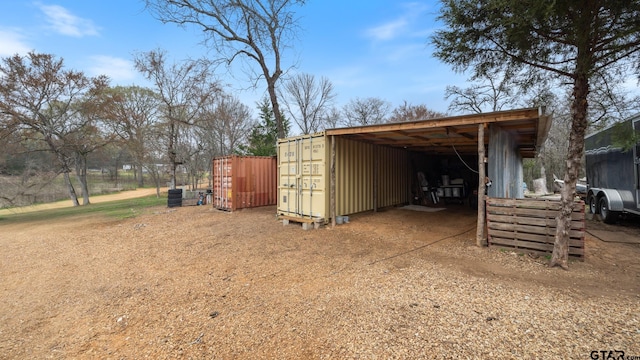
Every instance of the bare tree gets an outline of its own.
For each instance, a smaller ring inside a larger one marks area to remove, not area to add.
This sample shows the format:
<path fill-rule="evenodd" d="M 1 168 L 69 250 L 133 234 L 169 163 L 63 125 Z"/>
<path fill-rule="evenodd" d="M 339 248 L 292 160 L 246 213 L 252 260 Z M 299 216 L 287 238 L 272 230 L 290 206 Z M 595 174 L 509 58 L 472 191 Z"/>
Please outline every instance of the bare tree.
<path fill-rule="evenodd" d="M 260 69 L 260 75 L 250 75 L 254 82 L 263 77 L 267 84 L 267 89 L 278 128 L 278 136 L 283 137 L 282 117 L 276 89 L 278 81 L 283 73 L 281 62 L 282 51 L 287 47 L 295 34 L 298 23 L 291 8 L 296 4 L 303 5 L 305 0 L 145 0 L 148 7 L 161 21 L 175 23 L 182 26 L 195 25 L 203 29 L 207 43 L 212 45 L 218 54 L 223 54 L 228 65 L 240 57 L 256 63 Z"/>
<path fill-rule="evenodd" d="M 135 66 L 145 77 L 153 82 L 160 99 L 160 116 L 164 129 L 161 134 L 166 139 L 166 147 L 171 169 L 171 189 L 176 187 L 176 167 L 184 161 L 179 156 L 178 142 L 182 131 L 186 128 L 193 125 L 199 119 L 200 109 L 212 100 L 219 90 L 217 82 L 213 81 L 207 63 L 200 61 L 185 61 L 182 65 L 174 64 L 167 64 L 166 55 L 163 51 L 158 50 L 136 55 L 135 60 Z"/>
<path fill-rule="evenodd" d="M 148 143 L 148 150 L 145 155 L 143 163 L 143 167 L 147 174 L 155 185 L 157 194 L 159 197 L 160 185 L 170 174 L 170 169 L 164 166 L 169 163 L 167 151 L 168 143 L 165 134 L 165 128 L 166 124 L 159 121 L 153 124 L 150 128 L 150 139 L 154 139 Z"/>
<path fill-rule="evenodd" d="M 449 110 L 455 113 L 481 113 L 485 111 L 500 111 L 506 102 L 502 100 L 509 95 L 502 92 L 502 82 L 496 85 L 491 77 L 488 84 L 475 83 L 468 87 L 462 88 L 455 86 L 446 86 L 445 97 L 447 99 L 453 98 L 449 106 Z"/>
<path fill-rule="evenodd" d="M 481 69 L 469 79 L 470 86 L 465 88 L 454 86 L 447 86 L 445 93 L 445 99 L 452 99 L 448 109 L 455 113 L 480 113 L 488 111 L 493 112 L 502 110 L 506 107 L 513 108 L 528 88 L 543 81 L 531 76 L 521 76 L 513 69 L 504 67 L 499 71 L 495 70 L 490 73 L 485 69 Z"/>
<path fill-rule="evenodd" d="M 190 129 L 190 139 L 185 139 L 186 145 L 190 150 L 186 164 L 192 178 L 192 182 L 195 186 L 197 181 L 203 177 L 206 172 L 210 171 L 210 160 L 218 156 L 230 155 L 237 152 L 239 145 L 244 144 L 253 124 L 249 108 L 234 97 L 228 94 L 222 94 L 200 108 L 198 124 Z M 210 188 L 212 179 L 209 175 Z"/>
<path fill-rule="evenodd" d="M 289 113 L 301 130 L 303 135 L 318 132 L 323 126 L 322 122 L 325 118 L 325 114 L 329 109 L 336 95 L 332 84 L 327 78 L 322 77 L 318 82 L 312 74 L 298 74 L 284 83 L 283 90 L 284 93 L 282 97 L 285 99 L 285 105 Z"/>
<path fill-rule="evenodd" d="M 86 109 L 80 113 L 76 115 L 80 117 L 77 131 L 70 132 L 66 137 L 67 147 L 73 151 L 73 162 L 75 170 L 76 178 L 81 188 L 84 206 L 90 204 L 87 174 L 87 161 L 90 154 L 114 141 L 115 134 L 107 134 L 100 131 L 103 128 L 100 114 L 101 110 L 90 109 Z"/>
<path fill-rule="evenodd" d="M 343 124 L 350 127 L 353 126 L 357 126 L 379 124 L 386 122 L 391 105 L 390 103 L 379 98 L 370 97 L 363 99 L 358 98 L 352 100 L 343 107 L 343 114 L 346 119 Z"/>
<path fill-rule="evenodd" d="M 323 130 L 339 127 L 338 126 L 341 122 L 342 114 L 340 110 L 336 107 L 332 106 L 328 111 L 324 113 L 322 122 L 323 126 Z"/>
<path fill-rule="evenodd" d="M 445 117 L 447 114 L 436 111 L 429 109 L 426 105 L 422 104 L 418 105 L 413 105 L 406 102 L 408 101 L 404 101 L 403 104 L 397 107 L 392 111 L 391 115 L 388 120 L 388 122 L 404 122 L 424 120 Z"/>
<path fill-rule="evenodd" d="M 197 131 L 197 137 L 204 143 L 210 157 L 230 155 L 238 150 L 238 146 L 244 142 L 253 124 L 250 109 L 237 98 L 228 94 L 223 94 L 202 109 L 201 119 Z"/>
<path fill-rule="evenodd" d="M 589 107 L 588 117 L 589 121 L 589 131 L 596 131 L 619 121 L 626 119 L 640 111 L 640 97 L 627 89 L 623 88 L 619 78 L 608 73 L 600 73 L 595 75 L 592 81 L 592 88 L 588 95 Z M 617 66 L 621 66 L 621 64 L 613 64 L 612 68 Z M 617 71 L 625 71 L 623 70 L 614 70 Z"/>
<path fill-rule="evenodd" d="M 144 187 L 144 180 L 143 171 L 146 158 L 150 150 L 150 143 L 156 140 L 152 137 L 152 129 L 158 120 L 158 114 L 160 102 L 158 95 L 149 89 L 136 86 L 122 87 L 118 86 L 109 90 L 109 94 L 112 106 L 108 107 L 105 112 L 105 116 L 109 121 L 110 128 L 123 140 L 126 146 L 133 157 L 138 185 L 140 187 Z M 158 194 L 159 192 L 159 184 L 156 184 Z"/>
<path fill-rule="evenodd" d="M 208 163 L 206 160 L 206 145 L 198 136 L 198 126 L 190 126 L 181 131 L 178 140 L 178 144 L 177 148 L 179 153 L 179 157 L 182 161 L 181 165 L 187 176 L 187 182 L 190 186 L 191 189 L 198 189 L 202 179 L 209 168 Z"/>
<path fill-rule="evenodd" d="M 99 99 L 108 82 L 106 77 L 87 78 L 82 72 L 65 70 L 62 59 L 55 59 L 53 55 L 30 52 L 24 57 L 17 55 L 3 59 L 0 69 L 0 111 L 3 115 L 4 124 L 10 131 L 22 131 L 24 135 L 28 135 L 30 141 L 42 143 L 46 149 L 55 155 L 58 167 L 58 172 L 63 174 L 69 195 L 74 205 L 79 205 L 77 194 L 70 180 L 71 169 L 75 167 L 77 175 L 83 189 L 84 203 L 88 203 L 88 190 L 86 182 L 86 155 L 97 147 L 88 140 L 98 137 L 93 114 L 95 104 Z"/>
<path fill-rule="evenodd" d="M 37 201 L 39 196 L 41 202 L 43 190 L 51 184 L 59 174 L 55 166 L 55 158 L 38 142 L 29 140 L 22 130 L 14 131 L 7 126 L 8 122 L 2 121 L 0 115 L 0 136 L 3 146 L 0 155 L 0 176 L 0 198 L 0 207 L 30 205 Z M 51 193 L 50 189 L 47 194 Z"/>

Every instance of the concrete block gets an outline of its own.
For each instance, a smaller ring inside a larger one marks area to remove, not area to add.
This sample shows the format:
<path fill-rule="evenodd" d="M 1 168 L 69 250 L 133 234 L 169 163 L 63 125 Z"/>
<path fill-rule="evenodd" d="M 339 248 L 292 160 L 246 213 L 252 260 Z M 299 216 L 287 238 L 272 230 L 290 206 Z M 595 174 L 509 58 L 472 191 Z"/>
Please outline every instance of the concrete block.
<path fill-rule="evenodd" d="M 306 231 L 311 229 L 312 227 L 312 223 L 310 223 L 304 222 L 306 223 L 302 223 L 302 229 Z"/>
<path fill-rule="evenodd" d="M 289 225 L 289 221 L 288 219 L 284 219 L 282 220 L 283 226 L 285 226 Z"/>

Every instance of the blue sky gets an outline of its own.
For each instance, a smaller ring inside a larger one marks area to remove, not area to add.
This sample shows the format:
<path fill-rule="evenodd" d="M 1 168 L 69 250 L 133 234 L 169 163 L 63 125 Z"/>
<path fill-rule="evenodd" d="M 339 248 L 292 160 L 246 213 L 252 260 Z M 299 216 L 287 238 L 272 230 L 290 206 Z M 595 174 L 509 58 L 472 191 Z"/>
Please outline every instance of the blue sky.
<path fill-rule="evenodd" d="M 466 76 L 455 73 L 447 66 L 432 57 L 428 38 L 438 26 L 435 22 L 438 10 L 438 2 L 433 0 L 402 2 L 387 0 L 354 1 L 310 0 L 299 11 L 301 30 L 292 50 L 287 53 L 282 66 L 295 65 L 297 71 L 327 77 L 334 85 L 337 95 L 336 105 L 341 106 L 355 98 L 377 97 L 390 102 L 394 108 L 405 100 L 413 104 L 424 104 L 431 109 L 445 112 L 449 103 L 443 98 L 446 85 L 464 86 Z M 184 29 L 172 24 L 163 24 L 144 10 L 144 2 L 136 0 L 83 1 L 74 0 L 43 1 L 12 1 L 0 2 L 0 56 L 5 57 L 30 51 L 53 54 L 64 59 L 67 68 L 83 71 L 90 76 L 103 74 L 110 77 L 113 85 L 148 85 L 133 68 L 132 58 L 135 53 L 162 48 L 176 61 L 206 56 L 207 52 L 202 43 L 201 32 L 196 28 Z M 237 65 L 230 74 L 221 71 L 219 75 L 224 83 L 232 85 L 227 90 L 237 96 L 252 109 L 264 93 L 265 86 L 262 82 L 256 91 L 249 89 L 250 83 Z"/>

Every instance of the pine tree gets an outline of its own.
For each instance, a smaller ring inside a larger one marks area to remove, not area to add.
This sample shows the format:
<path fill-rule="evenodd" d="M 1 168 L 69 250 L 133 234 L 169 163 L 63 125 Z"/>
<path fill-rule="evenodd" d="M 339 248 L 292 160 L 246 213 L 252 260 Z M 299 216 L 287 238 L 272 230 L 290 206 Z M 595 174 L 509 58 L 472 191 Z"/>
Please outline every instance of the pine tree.
<path fill-rule="evenodd" d="M 260 112 L 259 117 L 261 121 L 257 123 L 252 127 L 250 135 L 248 137 L 248 145 L 239 145 L 239 153 L 243 155 L 260 156 L 276 156 L 277 152 L 278 127 L 269 101 L 265 98 L 258 105 Z M 284 132 L 284 136 L 287 137 L 289 132 L 290 126 L 289 122 L 286 118 L 282 118 L 282 124 Z"/>

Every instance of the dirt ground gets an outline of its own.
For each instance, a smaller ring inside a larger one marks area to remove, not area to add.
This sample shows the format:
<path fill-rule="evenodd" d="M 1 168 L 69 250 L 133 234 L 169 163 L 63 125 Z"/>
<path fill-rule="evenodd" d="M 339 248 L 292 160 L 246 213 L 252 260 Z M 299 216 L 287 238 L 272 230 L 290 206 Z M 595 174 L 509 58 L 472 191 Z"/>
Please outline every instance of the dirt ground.
<path fill-rule="evenodd" d="M 588 234 L 586 241 L 586 261 L 571 261 L 570 271 L 546 268 L 546 260 L 497 249 L 475 247 L 475 212 L 463 206 L 452 206 L 439 212 L 419 212 L 397 209 L 351 216 L 348 224 L 304 232 L 299 225 L 284 226 L 275 219 L 275 206 L 226 213 L 204 205 L 178 208 L 155 207 L 135 218 L 115 221 L 93 215 L 71 219 L 41 222 L 17 226 L 0 224 L 0 359 L 55 358 L 136 359 L 145 358 L 280 359 L 323 358 L 460 358 L 570 357 L 588 358 L 590 350 L 623 349 L 628 356 L 640 354 L 640 244 L 605 242 Z M 589 220 L 588 227 L 601 230 L 622 231 L 640 238 L 640 227 L 631 225 L 613 229 Z"/>

